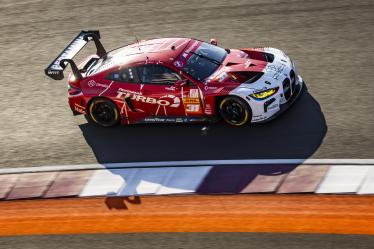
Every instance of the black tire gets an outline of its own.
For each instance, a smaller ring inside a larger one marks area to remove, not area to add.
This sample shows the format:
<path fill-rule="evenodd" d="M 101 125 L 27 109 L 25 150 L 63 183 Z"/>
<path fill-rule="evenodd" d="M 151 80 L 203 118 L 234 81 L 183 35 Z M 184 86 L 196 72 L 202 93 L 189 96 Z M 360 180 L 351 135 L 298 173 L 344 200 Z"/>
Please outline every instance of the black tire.
<path fill-rule="evenodd" d="M 118 124 L 120 118 L 118 109 L 117 108 L 115 104 L 111 101 L 107 99 L 103 98 L 96 98 L 91 101 L 89 105 L 89 111 L 88 115 L 91 121 L 101 126 L 106 127 L 114 126 L 114 125 Z"/>
<path fill-rule="evenodd" d="M 219 108 L 221 117 L 225 120 L 225 122 L 231 125 L 236 126 L 243 126 L 247 124 L 248 124 L 251 119 L 251 110 L 250 108 L 245 101 L 238 97 L 232 96 L 228 96 L 221 101 Z"/>

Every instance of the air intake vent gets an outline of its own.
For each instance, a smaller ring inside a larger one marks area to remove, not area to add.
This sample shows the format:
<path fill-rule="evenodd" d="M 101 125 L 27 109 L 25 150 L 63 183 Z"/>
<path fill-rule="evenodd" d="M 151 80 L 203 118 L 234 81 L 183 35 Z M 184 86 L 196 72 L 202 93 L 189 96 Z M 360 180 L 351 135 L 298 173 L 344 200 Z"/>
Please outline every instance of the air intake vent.
<path fill-rule="evenodd" d="M 295 90 L 296 86 L 295 83 L 296 85 L 296 80 L 294 71 L 292 70 L 291 70 L 289 75 L 290 77 L 291 84 L 292 94 Z"/>
<path fill-rule="evenodd" d="M 271 63 L 274 61 L 274 55 L 270 53 L 268 53 L 261 51 L 256 51 L 250 50 L 248 51 L 244 51 L 248 54 L 249 58 L 256 60 L 259 60 Z"/>
<path fill-rule="evenodd" d="M 248 84 L 253 83 L 257 81 L 261 78 L 264 73 L 262 72 L 235 72 L 233 74 L 237 81 L 241 83 L 246 83 Z"/>
<path fill-rule="evenodd" d="M 290 99 L 291 95 L 291 88 L 290 81 L 287 77 L 283 82 L 283 90 L 284 96 L 287 101 Z"/>
<path fill-rule="evenodd" d="M 272 63 L 274 60 L 274 55 L 269 53 L 264 53 L 264 57 L 266 58 L 266 61 Z"/>

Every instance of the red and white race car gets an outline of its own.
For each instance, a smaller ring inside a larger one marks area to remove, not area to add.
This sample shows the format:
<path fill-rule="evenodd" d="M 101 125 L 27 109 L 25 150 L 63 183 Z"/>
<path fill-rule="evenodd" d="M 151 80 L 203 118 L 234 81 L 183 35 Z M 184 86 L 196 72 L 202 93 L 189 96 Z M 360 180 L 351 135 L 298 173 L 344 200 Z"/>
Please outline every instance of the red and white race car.
<path fill-rule="evenodd" d="M 104 126 L 112 126 L 118 123 L 125 124 L 148 123 L 182 123 L 211 122 L 222 118 L 228 123 L 235 126 L 268 121 L 276 116 L 292 104 L 303 88 L 303 81 L 296 71 L 295 65 L 286 54 L 274 48 L 222 49 L 213 38 L 210 43 L 188 38 L 166 38 L 141 41 L 107 52 L 101 43 L 99 31 L 82 31 L 45 70 L 46 75 L 57 80 L 63 79 L 63 71 L 70 63 L 72 70 L 68 80 L 69 104 L 75 114 L 84 114 L 97 124 Z M 98 52 L 76 65 L 72 59 L 89 41 L 94 41 Z"/>

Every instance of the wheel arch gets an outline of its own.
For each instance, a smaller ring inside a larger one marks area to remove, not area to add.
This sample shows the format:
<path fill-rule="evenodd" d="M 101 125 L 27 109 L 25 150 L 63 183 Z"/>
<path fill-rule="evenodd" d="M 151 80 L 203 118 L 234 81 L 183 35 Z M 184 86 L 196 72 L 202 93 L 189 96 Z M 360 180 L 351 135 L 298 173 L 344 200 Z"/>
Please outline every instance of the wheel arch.
<path fill-rule="evenodd" d="M 241 100 L 246 106 L 249 112 L 249 115 L 248 124 L 252 123 L 253 112 L 251 107 L 247 100 L 242 96 L 238 94 L 232 93 L 230 93 L 230 94 L 222 96 L 218 96 L 221 98 L 217 98 L 216 101 L 220 101 L 215 103 L 217 103 L 216 106 L 217 115 L 220 115 L 220 107 L 223 100 L 229 97 L 235 98 Z"/>
<path fill-rule="evenodd" d="M 103 96 L 95 96 L 91 98 L 87 101 L 86 110 L 87 115 L 89 115 L 90 110 L 90 106 L 93 101 L 99 99 L 104 99 L 109 101 L 113 103 L 116 107 L 119 114 L 120 114 L 119 109 L 116 103 L 111 99 L 107 97 Z"/>
<path fill-rule="evenodd" d="M 95 121 L 90 112 L 91 112 L 91 105 L 94 101 L 99 100 L 110 102 L 116 110 L 116 115 L 118 115 L 116 119 L 118 121 L 113 124 L 115 125 L 121 122 L 121 115 L 120 110 L 116 103 L 111 99 L 107 97 L 97 96 L 95 96 L 88 100 L 86 108 L 86 119 L 89 120 L 93 121 L 95 123 L 100 124 L 96 121 Z M 106 127 L 113 126 L 111 125 L 107 126 L 102 124 L 99 125 Z"/>
<path fill-rule="evenodd" d="M 219 96 L 215 97 L 216 104 L 215 106 L 217 111 L 219 112 L 220 105 L 223 100 L 227 97 L 234 97 L 239 99 L 243 101 L 246 105 L 250 111 L 251 116 L 252 114 L 252 108 L 250 104 L 248 102 L 242 95 L 234 93 L 229 93 L 231 94 Z"/>

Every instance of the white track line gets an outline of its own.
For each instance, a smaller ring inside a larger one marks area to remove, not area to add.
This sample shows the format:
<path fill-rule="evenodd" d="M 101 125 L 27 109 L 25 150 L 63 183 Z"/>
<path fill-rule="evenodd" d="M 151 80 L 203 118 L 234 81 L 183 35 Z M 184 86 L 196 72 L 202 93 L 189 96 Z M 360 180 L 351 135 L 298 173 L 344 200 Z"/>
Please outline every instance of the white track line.
<path fill-rule="evenodd" d="M 213 166 L 236 165 L 247 165 L 249 166 L 265 164 L 297 164 L 320 165 L 374 165 L 374 159 L 245 159 L 241 160 L 208 160 L 186 161 L 172 161 L 150 162 L 138 162 L 118 163 L 96 164 L 65 165 L 46 166 L 11 168 L 6 168 L 0 169 L 0 174 L 22 173 L 41 172 L 51 171 L 84 170 L 105 169 L 128 168 L 136 168 L 159 167 L 186 166 Z"/>

